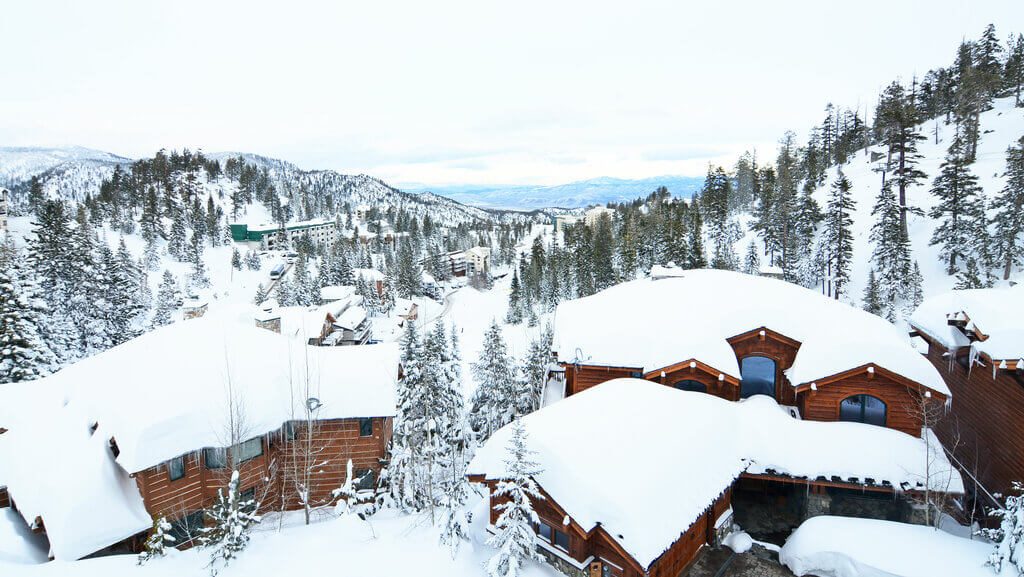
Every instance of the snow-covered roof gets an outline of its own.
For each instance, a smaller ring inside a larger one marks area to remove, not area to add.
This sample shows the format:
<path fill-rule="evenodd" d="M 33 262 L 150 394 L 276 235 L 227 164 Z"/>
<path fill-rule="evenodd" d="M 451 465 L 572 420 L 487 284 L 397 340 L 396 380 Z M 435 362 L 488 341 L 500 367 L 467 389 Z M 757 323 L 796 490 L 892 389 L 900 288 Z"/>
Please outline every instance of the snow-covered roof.
<path fill-rule="evenodd" d="M 884 319 L 799 286 L 775 279 L 712 269 L 684 270 L 654 267 L 651 278 L 622 283 L 591 296 L 561 303 L 555 314 L 554 348 L 560 361 L 603 366 L 636 367 L 649 372 L 693 357 L 732 377 L 740 378 L 739 362 L 727 339 L 763 326 L 802 343 L 787 376 L 794 387 L 872 363 L 948 396 L 949 390 L 938 371 L 911 346 L 904 333 Z"/>
<path fill-rule="evenodd" d="M 939 294 L 924 300 L 911 316 L 910 321 L 913 326 L 951 350 L 971 345 L 976 351 L 984 353 L 993 359 L 1014 361 L 1024 358 L 1024 284 L 1008 288 L 954 290 Z M 974 331 L 987 338 L 972 343 L 960 329 L 949 324 L 950 320 L 966 322 L 966 329 Z"/>
<path fill-rule="evenodd" d="M 354 306 L 345 310 L 345 312 L 335 320 L 334 325 L 347 330 L 353 330 L 365 321 L 367 317 L 367 312 L 362 306 Z"/>
<path fill-rule="evenodd" d="M 355 294 L 355 287 L 351 286 L 335 285 L 328 285 L 330 286 L 325 286 L 320 289 L 320 296 L 322 301 L 337 301 L 347 299 Z"/>
<path fill-rule="evenodd" d="M 362 277 L 366 281 L 370 282 L 371 281 L 383 280 L 385 275 L 379 270 L 371 268 L 357 268 L 353 270 L 357 277 Z"/>
<path fill-rule="evenodd" d="M 464 251 L 482 258 L 489 256 L 492 250 L 488 247 L 478 246 L 474 246 Z"/>
<path fill-rule="evenodd" d="M 924 483 L 927 449 L 924 441 L 896 430 L 858 423 L 803 421 L 793 418 L 769 397 L 759 396 L 736 403 L 701 393 L 685 392 L 640 379 L 616 379 L 594 387 L 522 418 L 528 437 L 527 443 L 543 470 L 535 480 L 587 532 L 599 524 L 642 565 L 647 568 L 742 472 L 783 474 L 814 479 L 818 477 L 886 481 L 895 486 Z M 508 425 L 494 434 L 471 461 L 467 474 L 496 479 L 506 476 L 506 447 L 512 432 Z M 943 486 L 950 477 L 949 491 L 962 492 L 962 480 L 937 448 L 931 465 L 933 487 Z M 607 475 L 595 474 L 601 463 L 642 463 L 626 484 L 611 481 Z M 940 478 L 935 471 L 949 470 L 949 477 Z M 713 442 L 708 442 L 707 431 L 716 430 Z"/>

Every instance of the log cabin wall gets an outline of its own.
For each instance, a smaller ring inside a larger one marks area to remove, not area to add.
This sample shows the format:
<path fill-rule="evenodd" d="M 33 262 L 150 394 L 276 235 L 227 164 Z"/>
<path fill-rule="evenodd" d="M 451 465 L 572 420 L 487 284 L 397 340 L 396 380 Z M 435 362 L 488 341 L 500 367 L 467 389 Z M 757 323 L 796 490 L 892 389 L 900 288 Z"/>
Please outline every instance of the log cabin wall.
<path fill-rule="evenodd" d="M 714 524 L 720 515 L 727 511 L 731 502 L 731 488 L 727 488 L 700 516 L 694 523 L 681 534 L 679 538 L 657 559 L 652 564 L 649 571 L 650 577 L 676 577 L 693 562 L 702 547 L 713 540 Z"/>
<path fill-rule="evenodd" d="M 867 394 L 881 399 L 886 405 L 886 427 L 898 430 L 920 438 L 923 418 L 920 407 L 920 394 L 915 390 L 876 371 L 873 375 L 865 371 L 825 384 L 818 385 L 816 391 L 808 389 L 799 392 L 797 404 L 803 419 L 817 421 L 840 421 L 840 403 L 848 397 L 859 394 Z"/>
<path fill-rule="evenodd" d="M 11 506 L 9 495 L 6 487 L 0 487 L 0 508 L 5 508 Z"/>
<path fill-rule="evenodd" d="M 389 416 L 372 418 L 373 435 L 360 438 L 359 419 L 324 420 L 317 423 L 313 446 L 320 461 L 328 460 L 314 480 L 311 503 L 327 503 L 332 492 L 344 483 L 348 459 L 352 458 L 354 472 L 369 470 L 374 471 L 374 479 L 378 478 L 392 429 L 392 420 Z M 134 475 L 146 509 L 153 516 L 165 516 L 172 521 L 193 512 L 210 507 L 216 500 L 218 491 L 227 486 L 231 472 L 230 467 L 211 469 L 206 466 L 204 451 L 200 450 L 185 455 L 185 476 L 179 479 L 170 480 L 167 461 Z M 255 497 L 261 501 L 260 511 L 279 509 L 283 498 L 286 509 L 300 508 L 292 483 L 296 466 L 294 460 L 296 441 L 284 440 L 278 431 L 261 437 L 262 454 L 239 465 L 239 491 L 254 490 Z"/>
<path fill-rule="evenodd" d="M 563 363 L 566 374 L 566 387 L 567 395 L 575 394 L 609 380 L 634 376 L 641 372 L 640 368 L 609 367 L 589 365 L 579 365 Z"/>
<path fill-rule="evenodd" d="M 997 370 L 994 378 L 991 366 L 974 366 L 972 370 L 967 370 L 967 350 L 961 350 L 950 366 L 945 346 L 929 341 L 928 358 L 944 378 L 952 394 L 951 412 L 939 422 L 935 430 L 943 445 L 954 452 L 958 460 L 968 469 L 967 473 L 975 475 L 990 493 L 1012 494 L 1012 481 L 1024 481 L 1024 373 L 1014 374 L 1007 370 Z M 971 480 L 965 476 L 965 484 Z"/>
<path fill-rule="evenodd" d="M 776 400 L 783 405 L 796 405 L 795 395 L 789 382 L 785 376 L 784 371 L 792 366 L 799 349 L 799 343 L 767 328 L 762 327 L 731 337 L 728 341 L 736 355 L 738 363 L 742 366 L 742 359 L 749 356 L 760 356 L 769 358 L 775 361 L 776 369 L 775 381 L 776 387 Z"/>

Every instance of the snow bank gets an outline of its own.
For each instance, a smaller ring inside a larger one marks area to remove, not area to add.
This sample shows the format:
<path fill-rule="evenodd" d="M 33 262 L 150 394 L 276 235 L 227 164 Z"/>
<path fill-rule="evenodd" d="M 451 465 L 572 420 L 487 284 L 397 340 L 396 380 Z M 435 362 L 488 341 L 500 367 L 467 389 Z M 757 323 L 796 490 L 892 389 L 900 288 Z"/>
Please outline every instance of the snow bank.
<path fill-rule="evenodd" d="M 976 351 L 984 353 L 993 359 L 1014 361 L 1024 357 L 1024 284 L 1009 288 L 954 290 L 936 295 L 925 300 L 911 316 L 910 322 L 916 328 L 950 349 L 972 346 Z M 962 320 L 967 322 L 967 328 L 975 330 L 988 338 L 973 343 L 957 328 L 948 324 L 948 320 Z"/>
<path fill-rule="evenodd" d="M 222 447 L 228 444 L 226 421 L 229 401 L 242 409 L 244 434 L 252 438 L 278 429 L 284 422 L 298 417 L 308 396 L 318 397 L 322 404 L 316 415 L 317 419 L 394 416 L 399 354 L 396 344 L 349 347 L 309 347 L 302 338 L 292 338 L 254 327 L 254 307 L 226 307 L 220 314 L 208 313 L 206 317 L 175 323 L 84 360 L 44 379 L 0 387 L 0 426 L 11 429 L 0 436 L 0 476 L 27 521 L 42 517 L 57 559 L 75 559 L 141 531 L 152 524 L 130 475 L 180 455 L 206 447 Z M 114 438 L 120 451 L 115 461 L 108 444 Z"/>
<path fill-rule="evenodd" d="M 763 326 L 803 343 L 787 376 L 795 387 L 857 367 L 873 363 L 944 394 L 951 394 L 938 371 L 908 343 L 906 335 L 884 319 L 788 282 L 726 271 L 704 269 L 692 270 L 619 284 L 592 296 L 559 304 L 556 314 L 554 347 L 561 361 L 605 366 L 638 367 L 647 372 L 693 358 L 737 378 L 741 375 L 736 356 L 726 339 Z"/>
<path fill-rule="evenodd" d="M 924 483 L 927 448 L 922 440 L 891 429 L 863 424 L 802 421 L 793 419 L 769 397 L 759 396 L 737 403 L 700 393 L 683 392 L 641 379 L 616 379 L 572 396 L 523 418 L 530 448 L 538 452 L 537 459 L 543 470 L 535 479 L 586 531 L 599 524 L 645 567 L 650 564 L 744 471 L 813 478 L 872 479 L 878 484 L 913 487 Z M 504 426 L 479 450 L 467 472 L 493 478 L 505 477 L 506 446 L 512 429 Z M 932 486 L 962 493 L 962 480 L 937 447 L 931 467 L 949 474 L 932 476 Z M 614 463 L 642 463 L 641 469 L 629 472 L 628 489 L 600 472 Z"/>
<path fill-rule="evenodd" d="M 988 543 L 958 537 L 929 527 L 886 521 L 842 517 L 820 516 L 805 521 L 789 538 L 780 553 L 780 561 L 799 576 L 810 574 L 825 577 L 934 577 L 944 575 L 960 577 L 991 577 L 996 574 L 985 564 L 993 547 Z M 1002 577 L 1016 577 L 1016 570 L 1009 568 L 1001 573 Z"/>

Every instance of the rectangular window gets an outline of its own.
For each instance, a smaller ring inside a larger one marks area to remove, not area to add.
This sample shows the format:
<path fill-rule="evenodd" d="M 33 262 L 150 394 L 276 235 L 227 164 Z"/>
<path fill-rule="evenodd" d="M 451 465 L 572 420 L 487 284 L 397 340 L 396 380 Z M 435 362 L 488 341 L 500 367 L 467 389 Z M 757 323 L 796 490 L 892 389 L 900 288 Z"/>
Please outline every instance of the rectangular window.
<path fill-rule="evenodd" d="M 174 540 L 174 546 L 180 546 L 186 544 L 198 536 L 200 531 L 204 524 L 204 513 L 201 511 L 197 511 L 180 518 L 171 522 L 171 529 L 168 533 Z"/>
<path fill-rule="evenodd" d="M 185 465 L 184 456 L 180 456 L 172 459 L 168 462 L 168 473 L 170 482 L 183 478 L 185 475 Z"/>
<path fill-rule="evenodd" d="M 237 446 L 237 459 L 239 463 L 243 463 L 247 461 L 255 458 L 263 454 L 262 439 L 257 437 L 246 441 Z"/>
<path fill-rule="evenodd" d="M 373 490 L 376 485 L 375 472 L 371 469 L 365 469 L 354 472 L 354 476 L 355 488 L 360 491 L 367 490 Z"/>
<path fill-rule="evenodd" d="M 360 418 L 359 423 L 360 437 L 368 437 L 373 435 L 373 423 L 372 418 Z"/>
<path fill-rule="evenodd" d="M 569 550 L 569 538 L 568 534 L 562 531 L 553 528 L 554 538 L 554 545 L 557 547 L 567 551 Z"/>
<path fill-rule="evenodd" d="M 212 470 L 221 469 L 226 466 L 226 450 L 222 448 L 204 448 L 204 462 L 206 468 Z"/>
<path fill-rule="evenodd" d="M 541 538 L 549 542 L 553 541 L 552 540 L 552 528 L 548 525 L 542 522 L 541 522 L 538 529 L 538 533 Z"/>

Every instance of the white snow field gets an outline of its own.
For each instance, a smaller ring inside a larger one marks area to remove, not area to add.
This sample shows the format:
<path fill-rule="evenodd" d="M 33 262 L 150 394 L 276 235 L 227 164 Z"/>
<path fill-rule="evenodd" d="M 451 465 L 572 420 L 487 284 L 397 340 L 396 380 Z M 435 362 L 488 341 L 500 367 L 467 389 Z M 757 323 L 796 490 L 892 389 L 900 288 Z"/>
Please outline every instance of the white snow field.
<path fill-rule="evenodd" d="M 727 339 L 763 326 L 802 343 L 787 376 L 794 387 L 871 363 L 901 375 L 948 396 L 949 390 L 938 371 L 911 346 L 907 334 L 882 318 L 788 282 L 727 271 L 702 269 L 672 272 L 654 271 L 660 275 L 616 285 L 589 297 L 561 303 L 556 311 L 554 346 L 560 361 L 603 366 L 640 367 L 645 373 L 693 358 L 736 378 L 741 377 L 737 357 Z"/>
<path fill-rule="evenodd" d="M 680 391 L 641 379 L 614 379 L 570 397 L 522 418 L 535 459 L 544 471 L 535 477 L 540 486 L 587 532 L 598 523 L 644 566 L 650 565 L 742 472 L 761 473 L 771 470 L 778 474 L 812 478 L 872 479 L 877 483 L 887 482 L 896 487 L 919 488 L 929 479 L 933 488 L 963 492 L 961 477 L 940 452 L 930 453 L 925 441 L 895 430 L 860 423 L 802 421 L 793 418 L 769 397 L 760 395 L 736 403 L 705 394 Z M 466 471 L 492 478 L 506 477 L 506 449 L 513 427 L 509 425 L 497 431 L 477 453 Z M 628 491 L 606 476 L 593 474 L 595 463 L 644 462 L 643 474 L 630 475 Z M 710 431 L 715 431 L 714 443 L 692 443 Z M 925 469 L 930 459 L 933 470 L 929 478 Z"/>
<path fill-rule="evenodd" d="M 982 540 L 971 540 L 928 527 L 880 520 L 825 516 L 807 519 L 788 539 L 780 551 L 780 561 L 787 566 L 798 576 L 813 575 L 820 577 L 993 577 L 997 575 L 991 567 L 984 565 L 992 551 L 992 544 Z M 1019 573 L 1007 563 L 999 577 L 1016 577 Z"/>

